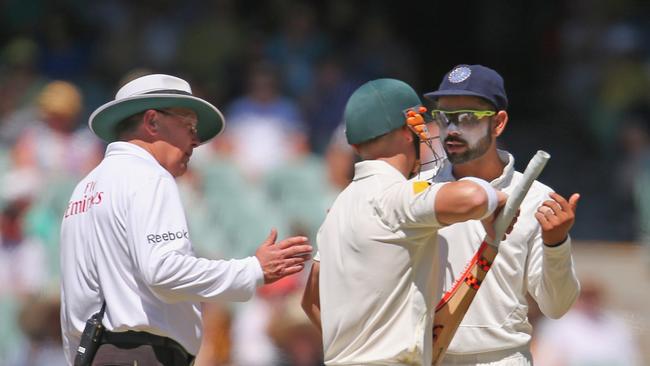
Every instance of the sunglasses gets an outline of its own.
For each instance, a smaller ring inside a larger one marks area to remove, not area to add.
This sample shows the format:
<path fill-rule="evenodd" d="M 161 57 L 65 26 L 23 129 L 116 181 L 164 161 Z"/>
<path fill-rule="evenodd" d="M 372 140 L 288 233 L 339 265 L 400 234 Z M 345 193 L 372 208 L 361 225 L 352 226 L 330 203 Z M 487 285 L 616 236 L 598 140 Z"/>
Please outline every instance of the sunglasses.
<path fill-rule="evenodd" d="M 189 130 L 192 135 L 196 135 L 198 131 L 195 120 L 188 116 L 185 116 L 165 110 L 159 109 L 153 109 L 156 111 L 164 115 L 175 117 L 181 120 L 185 126 Z"/>
<path fill-rule="evenodd" d="M 469 128 L 477 126 L 483 118 L 494 116 L 498 112 L 490 110 L 458 110 L 452 111 L 436 110 L 432 110 L 431 113 L 434 123 L 435 122 L 442 128 L 447 128 L 451 123 L 455 124 L 458 128 Z"/>

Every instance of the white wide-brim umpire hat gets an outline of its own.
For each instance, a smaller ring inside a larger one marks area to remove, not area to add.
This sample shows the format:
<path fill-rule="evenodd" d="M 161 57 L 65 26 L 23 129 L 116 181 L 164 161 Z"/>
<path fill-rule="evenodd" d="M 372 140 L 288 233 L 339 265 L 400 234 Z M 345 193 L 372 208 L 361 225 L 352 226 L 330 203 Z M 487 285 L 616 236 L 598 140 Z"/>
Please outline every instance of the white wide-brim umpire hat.
<path fill-rule="evenodd" d="M 151 74 L 132 80 L 119 89 L 114 100 L 101 106 L 93 112 L 89 119 L 89 127 L 94 133 L 106 142 L 115 142 L 118 137 L 115 130 L 118 123 L 131 116 L 149 109 L 178 108 L 187 108 L 193 110 L 197 116 L 197 132 L 200 142 L 204 143 L 216 136 L 222 131 L 225 125 L 225 120 L 222 114 L 215 106 L 200 98 L 193 96 L 189 83 L 177 77 L 163 74 Z"/>

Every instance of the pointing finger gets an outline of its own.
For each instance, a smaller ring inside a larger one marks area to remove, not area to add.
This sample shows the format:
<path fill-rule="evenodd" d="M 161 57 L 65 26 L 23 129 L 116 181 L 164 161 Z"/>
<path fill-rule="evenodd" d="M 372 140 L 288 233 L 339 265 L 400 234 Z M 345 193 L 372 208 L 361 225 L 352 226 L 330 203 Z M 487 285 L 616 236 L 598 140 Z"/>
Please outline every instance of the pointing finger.
<path fill-rule="evenodd" d="M 570 205 L 573 212 L 575 212 L 580 198 L 581 197 L 579 193 L 575 193 L 570 197 L 569 201 L 569 205 Z"/>

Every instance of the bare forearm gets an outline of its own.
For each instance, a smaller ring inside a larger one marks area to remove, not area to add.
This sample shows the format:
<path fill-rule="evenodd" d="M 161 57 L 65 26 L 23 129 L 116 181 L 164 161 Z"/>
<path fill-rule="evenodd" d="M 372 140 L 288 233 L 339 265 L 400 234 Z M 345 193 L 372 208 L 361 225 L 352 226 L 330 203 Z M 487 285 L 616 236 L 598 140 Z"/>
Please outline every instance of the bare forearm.
<path fill-rule="evenodd" d="M 322 332 L 320 312 L 320 309 L 318 305 L 314 304 L 304 304 L 303 302 L 303 310 L 310 320 L 319 331 Z"/>
<path fill-rule="evenodd" d="M 318 261 L 314 261 L 306 284 L 301 303 L 303 310 L 313 324 L 322 332 L 321 323 L 320 301 L 319 290 L 319 268 L 320 264 Z"/>

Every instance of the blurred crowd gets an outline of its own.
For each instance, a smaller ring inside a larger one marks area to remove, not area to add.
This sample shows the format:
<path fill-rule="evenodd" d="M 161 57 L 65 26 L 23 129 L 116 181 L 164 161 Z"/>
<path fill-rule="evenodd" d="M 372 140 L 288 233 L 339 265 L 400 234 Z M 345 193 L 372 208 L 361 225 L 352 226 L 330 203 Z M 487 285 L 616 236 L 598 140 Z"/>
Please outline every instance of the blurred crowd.
<path fill-rule="evenodd" d="M 213 258 L 248 257 L 274 226 L 282 236 L 307 234 L 315 245 L 315 234 L 333 198 L 350 181 L 354 157 L 341 128 L 342 111 L 351 92 L 365 80 L 391 76 L 409 82 L 421 92 L 435 89 L 443 72 L 458 63 L 483 63 L 503 72 L 512 105 L 512 133 L 505 137 L 505 147 L 519 157 L 520 170 L 535 150 L 545 148 L 554 156 L 543 180 L 565 195 L 577 191 L 583 193 L 574 239 L 650 242 L 650 7 L 642 2 L 581 0 L 552 5 L 539 1 L 520 7 L 480 4 L 467 17 L 466 35 L 451 35 L 457 26 L 454 19 L 440 15 L 416 20 L 431 22 L 430 27 L 412 26 L 418 11 L 383 2 L 223 1 L 130 1 L 123 0 L 40 2 L 0 1 L 0 310 L 0 365 L 62 364 L 58 312 L 58 229 L 74 184 L 100 161 L 106 146 L 87 129 L 87 117 L 97 106 L 112 99 L 118 87 L 136 76 L 153 72 L 173 73 L 191 82 L 195 93 L 216 104 L 226 115 L 226 131 L 215 140 L 195 150 L 190 171 L 179 181 L 197 254 Z M 320 365 L 321 359 L 320 338 L 297 305 L 304 279 L 301 274 L 262 288 L 254 301 L 243 304 L 212 304 L 204 306 L 206 335 L 202 349 L 219 365 Z M 422 14 L 462 11 L 429 6 Z M 512 29 L 503 29 L 507 17 L 513 17 Z"/>
<path fill-rule="evenodd" d="M 609 295 L 602 285 L 591 278 L 582 279 L 580 296 L 570 311 L 558 320 L 543 318 L 539 319 L 535 337 L 532 348 L 535 364 L 540 366 L 585 365 L 629 365 L 644 365 L 638 335 L 634 328 L 626 318 L 620 313 L 607 308 L 607 299 Z"/>

